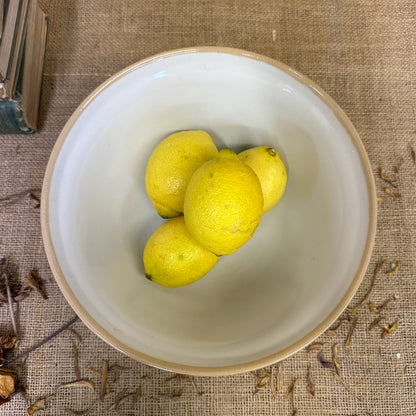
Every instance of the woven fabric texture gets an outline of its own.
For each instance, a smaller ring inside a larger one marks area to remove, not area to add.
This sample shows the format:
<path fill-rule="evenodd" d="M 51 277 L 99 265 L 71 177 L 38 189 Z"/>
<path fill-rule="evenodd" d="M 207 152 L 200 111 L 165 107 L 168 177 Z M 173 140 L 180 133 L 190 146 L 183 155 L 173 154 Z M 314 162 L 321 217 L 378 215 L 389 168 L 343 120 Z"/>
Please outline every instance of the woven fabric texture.
<path fill-rule="evenodd" d="M 416 166 L 411 157 L 410 145 L 416 147 L 416 6 L 415 0 L 343 1 L 313 0 L 147 0 L 143 1 L 125 0 L 41 0 L 40 4 L 49 17 L 49 33 L 44 72 L 39 133 L 32 136 L 0 136 L 0 197 L 29 188 L 40 188 L 50 152 L 63 126 L 80 103 L 92 90 L 117 71 L 147 56 L 167 50 L 196 45 L 228 46 L 250 50 L 279 60 L 311 78 L 334 98 L 350 118 L 359 132 L 372 164 L 379 196 L 387 197 L 379 204 L 377 236 L 371 265 L 351 305 L 358 303 L 368 290 L 375 264 L 386 257 L 387 263 L 375 285 L 372 300 L 377 306 L 390 297 L 395 297 L 383 311 L 388 325 L 398 320 L 398 330 L 382 340 L 379 328 L 369 331 L 367 326 L 377 316 L 366 308 L 360 310 L 350 348 L 344 348 L 350 325 L 345 323 L 335 335 L 324 334 L 316 342 L 323 342 L 323 357 L 332 360 L 332 345 L 337 342 L 342 377 L 350 386 L 351 392 L 317 359 L 318 352 L 301 351 L 282 363 L 282 389 L 274 399 L 269 385 L 253 395 L 258 380 L 252 374 L 224 377 L 194 377 L 196 388 L 189 379 L 169 379 L 173 374 L 137 363 L 110 347 L 78 321 L 73 327 L 83 338 L 78 342 L 81 375 L 99 385 L 99 379 L 88 368 L 100 369 L 104 360 L 127 367 L 116 383 L 110 378 L 111 395 L 90 410 L 89 415 L 199 415 L 203 416 L 290 415 L 297 409 L 297 415 L 367 415 L 410 416 L 416 414 L 416 311 L 416 238 Z M 73 317 L 74 313 L 59 291 L 48 265 L 41 238 L 39 212 L 26 197 L 17 204 L 0 208 L 0 256 L 7 255 L 18 277 L 35 267 L 46 280 L 47 301 L 34 292 L 17 309 L 18 330 L 21 335 L 20 352 L 30 347 Z M 15 367 L 26 387 L 28 404 L 51 393 L 58 385 L 75 379 L 72 349 L 73 332 L 66 331 L 29 356 L 25 363 Z M 88 408 L 99 393 L 81 389 L 61 389 L 42 414 L 57 416 L 68 414 L 65 407 L 77 410 Z M 384 167 L 389 174 L 402 161 L 398 176 L 401 198 L 394 198 L 384 193 L 385 183 L 379 177 L 379 168 Z M 20 394 L 0 407 L 0 415 L 14 416 L 26 414 L 27 404 Z M 133 392 L 140 385 L 143 395 L 135 402 L 129 397 L 115 411 L 109 410 L 119 392 Z M 0 308 L 0 330 L 11 329 L 7 307 Z M 306 379 L 310 364 L 317 394 L 309 394 Z M 391 262 L 402 261 L 401 272 L 389 276 L 385 274 Z M 299 377 L 293 397 L 286 398 L 287 388 Z M 183 388 L 181 397 L 166 397 Z"/>

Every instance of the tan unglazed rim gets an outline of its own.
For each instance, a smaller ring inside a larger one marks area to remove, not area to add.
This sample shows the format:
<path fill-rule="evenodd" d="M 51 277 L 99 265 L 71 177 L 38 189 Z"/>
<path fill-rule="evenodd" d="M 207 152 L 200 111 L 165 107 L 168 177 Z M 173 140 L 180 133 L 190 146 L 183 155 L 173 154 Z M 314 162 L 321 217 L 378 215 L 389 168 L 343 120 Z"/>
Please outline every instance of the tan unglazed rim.
<path fill-rule="evenodd" d="M 42 235 L 48 260 L 56 281 L 67 301 L 84 323 L 96 334 L 109 344 L 136 360 L 152 366 L 183 374 L 213 376 L 237 374 L 264 367 L 289 357 L 310 343 L 327 329 L 346 308 L 358 288 L 367 269 L 373 248 L 376 231 L 377 205 L 375 184 L 369 160 L 364 147 L 357 132 L 349 119 L 333 99 L 308 78 L 285 65 L 273 59 L 253 53 L 238 49 L 219 47 L 193 47 L 170 51 L 153 56 L 127 67 L 110 78 L 101 85 L 84 100 L 69 119 L 58 138 L 50 157 L 46 171 L 43 185 L 41 201 L 41 217 Z M 80 303 L 72 291 L 62 271 L 53 246 L 49 221 L 49 197 L 51 182 L 56 162 L 61 149 L 70 131 L 83 112 L 98 95 L 121 78 L 135 70 L 156 61 L 175 56 L 195 53 L 214 53 L 229 54 L 249 58 L 269 64 L 288 74 L 308 87 L 329 106 L 350 135 L 352 141 L 358 152 L 366 179 L 369 201 L 369 224 L 366 242 L 359 267 L 350 286 L 334 310 L 318 325 L 305 336 L 285 349 L 257 360 L 235 365 L 216 367 L 190 366 L 162 360 L 142 353 L 122 343 L 97 323 Z"/>

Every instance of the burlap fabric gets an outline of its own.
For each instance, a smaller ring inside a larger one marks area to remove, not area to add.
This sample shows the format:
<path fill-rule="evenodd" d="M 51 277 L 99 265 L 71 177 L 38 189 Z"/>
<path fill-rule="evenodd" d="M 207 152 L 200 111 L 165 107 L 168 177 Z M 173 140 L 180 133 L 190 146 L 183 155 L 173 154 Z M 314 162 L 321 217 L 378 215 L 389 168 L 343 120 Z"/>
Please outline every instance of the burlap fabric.
<path fill-rule="evenodd" d="M 375 315 L 364 309 L 360 311 L 357 328 L 348 351 L 344 346 L 348 325 L 343 326 L 335 336 L 323 335 L 319 341 L 324 342 L 324 356 L 330 360 L 332 343 L 338 342 L 342 376 L 349 384 L 354 394 L 347 391 L 328 369 L 322 368 L 314 353 L 300 352 L 283 362 L 283 388 L 274 400 L 268 387 L 252 395 L 257 381 L 251 374 L 216 378 L 195 378 L 196 385 L 205 394 L 199 395 L 189 381 L 166 380 L 171 374 L 135 362 L 108 346 L 79 322 L 73 326 L 82 336 L 79 351 L 82 376 L 98 383 L 98 378 L 88 370 L 89 365 L 99 369 L 104 359 L 128 367 L 111 387 L 115 392 L 91 411 L 91 415 L 105 415 L 118 393 L 126 388 L 128 392 L 142 385 L 142 392 L 157 399 L 140 397 L 136 405 L 129 399 L 112 413 L 123 415 L 292 415 L 292 402 L 284 397 L 287 388 L 296 377 L 301 378 L 293 396 L 298 415 L 416 415 L 416 375 L 415 354 L 416 296 L 415 291 L 416 167 L 412 161 L 409 145 L 416 145 L 416 4 L 413 0 L 345 1 L 309 0 L 211 0 L 117 0 L 42 0 L 41 5 L 49 17 L 50 26 L 43 84 L 40 133 L 33 136 L 0 136 L 0 170 L 1 196 L 24 189 L 40 187 L 49 155 L 60 131 L 73 111 L 90 92 L 112 74 L 135 61 L 165 50 L 194 45 L 219 45 L 246 49 L 275 58 L 307 75 L 324 89 L 341 105 L 360 133 L 376 175 L 380 166 L 390 171 L 403 158 L 399 174 L 401 199 L 384 195 L 384 182 L 376 178 L 378 193 L 388 199 L 379 204 L 378 230 L 372 264 L 354 301 L 361 299 L 368 288 L 374 264 L 382 258 L 402 261 L 402 269 L 397 275 L 387 276 L 383 273 L 377 282 L 372 298 L 377 305 L 394 294 L 398 297 L 383 311 L 387 324 L 399 320 L 398 331 L 383 340 L 379 330 L 368 331 L 367 327 Z M 24 350 L 74 316 L 54 281 L 44 253 L 40 231 L 39 213 L 28 198 L 18 204 L 0 209 L 0 255 L 7 255 L 21 275 L 35 266 L 45 278 L 49 301 L 34 293 L 18 306 L 18 325 L 22 340 L 19 350 Z M 66 331 L 30 356 L 18 370 L 26 385 L 29 402 L 49 394 L 59 385 L 74 379 L 71 333 Z M 98 396 L 81 389 L 60 391 L 43 414 L 57 416 L 66 414 L 63 408 L 84 409 Z M 0 407 L 0 415 L 26 415 L 27 403 L 18 395 L 10 402 Z M 306 376 L 308 364 L 311 364 L 317 392 L 314 397 L 307 391 Z M 7 308 L 1 307 L 1 329 L 11 328 Z M 182 383 L 183 395 L 175 400 L 160 397 L 179 388 Z"/>

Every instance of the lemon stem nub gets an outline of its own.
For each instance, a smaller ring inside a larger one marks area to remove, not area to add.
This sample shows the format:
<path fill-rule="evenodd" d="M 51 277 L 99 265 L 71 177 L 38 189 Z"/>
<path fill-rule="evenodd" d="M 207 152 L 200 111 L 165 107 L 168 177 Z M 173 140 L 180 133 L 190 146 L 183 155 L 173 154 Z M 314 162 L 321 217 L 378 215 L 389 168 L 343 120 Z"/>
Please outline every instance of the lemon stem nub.
<path fill-rule="evenodd" d="M 270 147 L 269 147 L 266 149 L 268 153 L 272 156 L 276 156 L 277 153 L 276 150 Z"/>
<path fill-rule="evenodd" d="M 149 280 L 152 281 L 153 279 L 152 275 L 147 273 L 145 273 L 145 277 Z"/>

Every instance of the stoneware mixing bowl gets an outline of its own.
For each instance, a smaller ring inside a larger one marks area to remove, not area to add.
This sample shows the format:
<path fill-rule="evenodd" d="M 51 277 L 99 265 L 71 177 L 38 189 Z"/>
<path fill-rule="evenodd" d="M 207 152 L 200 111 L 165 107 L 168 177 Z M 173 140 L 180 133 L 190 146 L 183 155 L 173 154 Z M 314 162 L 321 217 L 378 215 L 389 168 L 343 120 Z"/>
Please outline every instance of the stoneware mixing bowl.
<path fill-rule="evenodd" d="M 143 60 L 119 72 L 96 89 L 79 107 L 66 124 L 55 145 L 47 168 L 42 195 L 42 229 L 47 256 L 57 282 L 70 305 L 91 330 L 119 350 L 144 363 L 182 373 L 201 375 L 219 375 L 237 373 L 265 366 L 289 356 L 309 343 L 331 325 L 347 305 L 360 283 L 368 264 L 373 245 L 376 223 L 376 202 L 374 182 L 366 152 L 354 127 L 334 101 L 308 78 L 274 60 L 241 50 L 203 47 L 172 51 Z M 287 190 L 281 202 L 264 216 L 254 237 L 235 254 L 222 257 L 215 268 L 198 282 L 182 288 L 167 289 L 146 279 L 141 258 L 144 246 L 151 233 L 163 222 L 146 196 L 144 178 L 147 161 L 156 145 L 173 131 L 200 128 L 209 132 L 219 148 L 230 147 L 238 151 L 248 146 L 271 145 L 279 151 L 288 169 Z"/>

